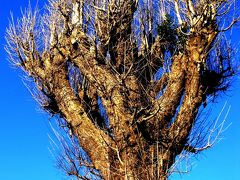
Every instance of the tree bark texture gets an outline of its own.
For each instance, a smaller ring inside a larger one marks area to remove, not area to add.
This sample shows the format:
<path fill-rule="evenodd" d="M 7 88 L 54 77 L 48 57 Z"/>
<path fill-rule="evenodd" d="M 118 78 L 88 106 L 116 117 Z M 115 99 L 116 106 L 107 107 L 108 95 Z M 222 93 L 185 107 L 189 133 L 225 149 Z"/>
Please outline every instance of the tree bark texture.
<path fill-rule="evenodd" d="M 206 102 L 206 98 L 225 88 L 224 80 L 231 76 L 232 70 L 228 63 L 229 59 L 218 53 L 213 57 L 210 52 L 215 48 L 219 31 L 217 15 L 219 7 L 226 5 L 224 1 L 170 1 L 170 8 L 174 13 L 167 10 L 165 1 L 112 0 L 108 1 L 66 0 L 49 0 L 48 11 L 41 15 L 27 11 L 23 18 L 17 26 L 10 25 L 7 31 L 8 46 L 7 50 L 12 60 L 26 72 L 34 81 L 39 92 L 42 107 L 47 111 L 64 119 L 86 153 L 93 168 L 98 171 L 103 179 L 155 179 L 166 180 L 177 156 L 188 150 L 191 131 L 194 126 L 201 105 Z M 206 78 L 211 78 L 214 73 L 220 79 L 214 84 L 206 83 Z M 43 29 L 37 28 L 40 21 Z M 105 114 L 101 113 L 104 108 Z M 175 17 L 177 21 L 172 21 Z M 215 62 L 215 67 L 211 66 Z"/>

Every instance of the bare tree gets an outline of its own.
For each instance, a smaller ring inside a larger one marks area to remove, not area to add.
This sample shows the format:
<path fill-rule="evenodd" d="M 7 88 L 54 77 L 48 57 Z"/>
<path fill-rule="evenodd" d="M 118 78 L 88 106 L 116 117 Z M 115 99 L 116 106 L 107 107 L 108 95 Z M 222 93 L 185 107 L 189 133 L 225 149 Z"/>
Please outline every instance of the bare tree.
<path fill-rule="evenodd" d="M 37 91 L 34 96 L 43 109 L 59 117 L 59 125 L 67 130 L 71 138 L 57 136 L 65 150 L 63 158 L 58 159 L 69 175 L 73 175 L 80 179 L 167 179 L 175 166 L 176 158 L 182 156 L 186 153 L 197 153 L 211 146 L 214 140 L 212 130 L 222 129 L 222 124 L 218 127 L 214 125 L 208 137 L 205 123 L 198 121 L 200 111 L 218 94 L 227 89 L 234 72 L 231 62 L 231 49 L 223 33 L 231 28 L 239 20 L 236 14 L 234 1 L 218 0 L 112 0 L 49 0 L 46 10 L 42 12 L 35 10 L 27 9 L 16 23 L 12 22 L 7 30 L 6 38 L 8 43 L 6 49 L 12 62 L 21 68 L 34 80 Z M 72 144 L 73 148 L 68 148 L 65 143 Z"/>

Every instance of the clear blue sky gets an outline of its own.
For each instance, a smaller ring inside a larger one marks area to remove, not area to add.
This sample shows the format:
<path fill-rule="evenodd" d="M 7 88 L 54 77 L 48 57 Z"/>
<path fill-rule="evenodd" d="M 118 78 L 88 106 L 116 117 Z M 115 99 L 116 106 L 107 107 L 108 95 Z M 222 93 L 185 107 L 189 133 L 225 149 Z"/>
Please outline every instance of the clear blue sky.
<path fill-rule="evenodd" d="M 54 160 L 51 156 L 48 150 L 50 146 L 47 134 L 51 132 L 48 125 L 48 116 L 38 110 L 39 108 L 22 82 L 20 75 L 23 75 L 20 71 L 14 68 L 8 63 L 6 54 L 3 50 L 5 29 L 8 24 L 8 19 L 11 10 L 15 16 L 20 16 L 20 7 L 26 7 L 28 4 L 28 0 L 0 0 L 0 115 L 0 180 L 56 180 L 65 179 L 62 173 L 54 167 Z M 215 105 L 212 119 L 226 100 L 231 107 L 231 110 L 227 119 L 227 123 L 233 123 L 223 135 L 224 139 L 213 148 L 197 156 L 194 160 L 194 164 L 190 173 L 181 176 L 177 175 L 172 176 L 170 180 L 240 180 L 240 175 L 239 171 L 240 167 L 240 104 L 240 82 L 236 80 L 227 96 L 223 96 L 218 101 L 220 105 Z M 235 43 L 240 40 L 240 29 L 235 29 L 232 38 Z M 42 6 L 43 1 L 39 0 L 39 5 Z"/>

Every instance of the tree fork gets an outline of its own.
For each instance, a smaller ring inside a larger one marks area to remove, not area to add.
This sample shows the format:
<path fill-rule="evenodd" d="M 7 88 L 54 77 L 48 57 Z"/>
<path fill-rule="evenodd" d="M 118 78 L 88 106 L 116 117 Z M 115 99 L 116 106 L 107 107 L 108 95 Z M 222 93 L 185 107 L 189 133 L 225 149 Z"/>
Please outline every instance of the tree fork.
<path fill-rule="evenodd" d="M 39 101 L 42 108 L 54 115 L 59 115 L 73 134 L 68 139 L 78 139 L 78 145 L 68 144 L 69 148 L 62 157 L 67 163 L 60 165 L 66 170 L 68 175 L 90 179 L 98 178 L 105 179 L 154 179 L 167 180 L 173 171 L 177 163 L 175 159 L 187 152 L 196 153 L 202 147 L 208 147 L 212 143 L 203 144 L 205 136 L 198 136 L 193 140 L 192 130 L 197 126 L 199 111 L 206 103 L 207 97 L 212 97 L 228 88 L 229 80 L 234 74 L 231 65 L 230 51 L 219 51 L 226 44 L 220 42 L 220 32 L 229 29 L 240 17 L 236 17 L 230 25 L 224 28 L 219 27 L 228 11 L 222 14 L 221 8 L 231 9 L 227 1 L 190 0 L 186 1 L 169 0 L 167 4 L 165 1 L 150 0 L 146 2 L 138 0 L 103 1 L 97 0 L 50 0 L 46 10 L 40 14 L 27 10 L 21 19 L 16 24 L 12 22 L 7 30 L 7 45 L 6 49 L 13 63 L 24 70 L 35 83 L 38 91 L 35 98 Z M 218 77 L 211 82 L 204 82 L 212 77 Z M 73 152 L 85 152 L 87 155 L 78 155 Z"/>

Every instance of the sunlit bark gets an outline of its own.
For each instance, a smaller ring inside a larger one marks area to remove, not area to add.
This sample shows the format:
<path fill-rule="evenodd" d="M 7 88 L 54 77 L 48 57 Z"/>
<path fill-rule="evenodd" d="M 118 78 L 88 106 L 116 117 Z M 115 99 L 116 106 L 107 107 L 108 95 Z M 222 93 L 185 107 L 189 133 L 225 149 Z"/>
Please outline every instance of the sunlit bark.
<path fill-rule="evenodd" d="M 92 170 L 91 175 L 105 179 L 167 179 L 178 155 L 187 151 L 194 153 L 204 149 L 205 145 L 199 136 L 199 143 L 191 144 L 190 139 L 192 130 L 195 125 L 200 108 L 207 103 L 207 97 L 214 96 L 222 90 L 226 90 L 228 86 L 227 81 L 234 73 L 230 62 L 231 58 L 230 53 L 219 51 L 224 44 L 219 39 L 222 30 L 226 30 L 238 21 L 237 16 L 227 27 L 220 27 L 222 20 L 219 14 L 226 15 L 232 4 L 227 1 L 212 1 L 170 0 L 166 1 L 142 0 L 95 1 L 87 0 L 50 0 L 46 11 L 41 15 L 27 10 L 17 25 L 11 24 L 7 30 L 7 51 L 14 64 L 22 68 L 34 81 L 39 92 L 37 100 L 44 109 L 54 115 L 59 115 L 65 122 L 67 127 L 77 140 L 89 158 L 80 164 L 75 164 L 73 160 L 68 163 L 75 166 L 67 173 L 81 179 L 84 178 L 78 168 L 84 164 Z M 211 82 L 206 80 L 213 77 L 217 77 Z M 104 117 L 102 110 L 106 112 Z"/>

